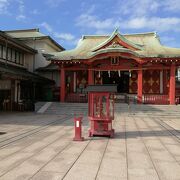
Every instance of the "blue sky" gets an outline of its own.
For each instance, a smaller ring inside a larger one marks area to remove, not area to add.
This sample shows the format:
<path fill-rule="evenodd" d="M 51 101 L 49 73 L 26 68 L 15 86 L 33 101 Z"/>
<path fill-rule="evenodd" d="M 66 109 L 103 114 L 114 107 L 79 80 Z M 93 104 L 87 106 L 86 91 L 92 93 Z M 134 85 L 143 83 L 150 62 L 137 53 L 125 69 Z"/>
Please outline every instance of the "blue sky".
<path fill-rule="evenodd" d="M 156 31 L 160 37 L 162 44 L 173 47 L 180 47 L 180 0 L 35 0 L 0 0 L 0 24 L 1 30 L 21 29 L 32 28 L 40 28 L 40 31 L 50 36 L 67 49 L 74 48 L 82 35 L 89 34 L 110 34 L 118 26 L 120 33 L 124 34 L 131 33 L 139 33 Z"/>

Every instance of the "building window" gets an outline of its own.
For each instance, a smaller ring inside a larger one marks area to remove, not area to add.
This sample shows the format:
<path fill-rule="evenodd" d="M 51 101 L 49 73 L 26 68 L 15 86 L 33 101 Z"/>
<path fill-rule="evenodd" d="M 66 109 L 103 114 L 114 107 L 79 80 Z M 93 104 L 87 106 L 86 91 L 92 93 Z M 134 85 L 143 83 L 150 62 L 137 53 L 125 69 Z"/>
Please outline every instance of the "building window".
<path fill-rule="evenodd" d="M 17 51 L 15 51 L 15 63 L 17 64 L 21 63 L 19 61 L 20 59 L 19 54 L 21 54 Z"/>
<path fill-rule="evenodd" d="M 20 52 L 19 51 L 9 47 L 6 48 L 4 45 L 0 44 L 0 57 L 1 59 L 9 61 L 17 64 L 24 65 L 24 53 Z M 7 49 L 7 54 L 6 52 Z"/>
<path fill-rule="evenodd" d="M 11 60 L 17 64 L 24 65 L 24 54 L 18 51 L 14 50 L 12 50 L 12 59 L 14 60 Z"/>
<path fill-rule="evenodd" d="M 24 54 L 22 53 L 20 53 L 20 64 L 23 65 L 24 65 Z"/>
<path fill-rule="evenodd" d="M 15 62 L 15 51 L 16 50 L 12 49 L 12 57 L 11 55 L 12 59 L 12 62 Z"/>
<path fill-rule="evenodd" d="M 7 60 L 10 61 L 12 60 L 12 50 L 13 49 L 9 48 L 7 50 Z"/>

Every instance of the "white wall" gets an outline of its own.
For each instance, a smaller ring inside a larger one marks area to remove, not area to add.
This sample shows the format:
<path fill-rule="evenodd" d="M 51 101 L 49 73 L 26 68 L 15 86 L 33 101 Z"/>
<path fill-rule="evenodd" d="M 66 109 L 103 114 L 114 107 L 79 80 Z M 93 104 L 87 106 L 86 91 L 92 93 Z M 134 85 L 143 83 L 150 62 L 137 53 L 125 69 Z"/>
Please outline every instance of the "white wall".
<path fill-rule="evenodd" d="M 42 52 L 39 52 L 39 53 L 35 55 L 35 69 L 39 68 L 40 67 L 44 67 L 48 65 L 49 63 L 50 65 L 50 61 L 48 61 L 43 57 Z"/>
<path fill-rule="evenodd" d="M 38 49 L 38 53 L 35 56 L 35 69 L 39 68 L 40 67 L 44 67 L 48 65 L 49 63 L 50 65 L 50 61 L 48 61 L 43 57 L 42 53 L 47 53 L 58 52 L 58 50 L 56 46 L 52 44 L 50 40 L 48 39 L 44 39 L 40 40 L 27 40 L 22 42 L 24 43 L 32 48 L 36 49 L 37 51 Z"/>
<path fill-rule="evenodd" d="M 47 61 L 42 54 L 45 53 L 60 52 L 58 47 L 53 44 L 49 39 L 43 39 L 39 40 L 27 40 L 22 42 L 24 43 L 32 48 L 37 50 L 39 52 L 36 54 L 35 55 L 34 70 L 41 67 L 45 67 L 50 64 L 50 61 Z M 39 76 L 40 75 L 47 78 L 55 81 L 56 82 L 56 86 L 59 87 L 60 85 L 60 80 L 59 71 L 54 71 L 52 76 L 52 72 L 39 72 Z M 26 68 L 27 66 L 28 70 L 33 71 L 33 63 L 30 62 L 33 62 L 31 58 L 28 55 L 26 58 Z M 30 61 L 29 63 L 27 62 Z"/>

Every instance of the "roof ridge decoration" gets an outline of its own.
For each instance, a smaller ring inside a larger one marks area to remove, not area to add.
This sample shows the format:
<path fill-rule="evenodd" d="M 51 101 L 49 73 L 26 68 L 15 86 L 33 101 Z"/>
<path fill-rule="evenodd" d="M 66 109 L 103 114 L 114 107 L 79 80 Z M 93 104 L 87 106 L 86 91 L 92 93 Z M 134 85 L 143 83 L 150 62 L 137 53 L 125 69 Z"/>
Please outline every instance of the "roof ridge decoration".
<path fill-rule="evenodd" d="M 122 35 L 119 32 L 118 28 L 116 28 L 108 39 L 103 42 L 94 48 L 93 47 L 92 51 L 96 51 L 102 48 L 112 41 L 112 43 L 105 48 L 123 48 L 125 47 L 123 45 L 122 45 L 119 43 L 112 40 L 117 36 L 120 40 L 120 41 L 124 42 L 127 46 L 131 46 L 130 47 L 129 49 L 134 50 L 141 50 L 143 49 L 142 46 L 141 46 L 130 41 Z M 124 48 L 127 48 L 129 47 L 126 47 Z M 118 46 L 119 44 L 119 47 Z"/>
<path fill-rule="evenodd" d="M 113 40 L 112 45 L 111 43 L 108 47 L 107 45 L 107 48 L 125 48 L 123 46 L 118 43 L 114 41 Z"/>
<path fill-rule="evenodd" d="M 147 32 L 139 33 L 123 34 L 121 35 L 123 36 L 137 36 L 135 35 L 139 36 L 149 35 L 153 36 L 151 35 L 156 36 L 157 32 L 155 31 L 151 32 Z M 110 37 L 108 34 L 99 35 L 101 34 L 97 35 L 93 35 L 92 34 L 88 35 L 82 35 L 82 39 L 91 38 L 95 38 L 93 37 L 97 38 Z"/>

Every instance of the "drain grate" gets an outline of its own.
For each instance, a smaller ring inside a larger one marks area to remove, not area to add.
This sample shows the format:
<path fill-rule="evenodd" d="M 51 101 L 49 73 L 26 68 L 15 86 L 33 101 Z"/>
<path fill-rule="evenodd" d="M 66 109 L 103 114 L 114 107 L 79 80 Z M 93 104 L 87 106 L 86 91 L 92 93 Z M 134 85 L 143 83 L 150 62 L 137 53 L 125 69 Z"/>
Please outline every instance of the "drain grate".
<path fill-rule="evenodd" d="M 2 135 L 6 134 L 6 132 L 0 132 L 0 135 Z"/>

